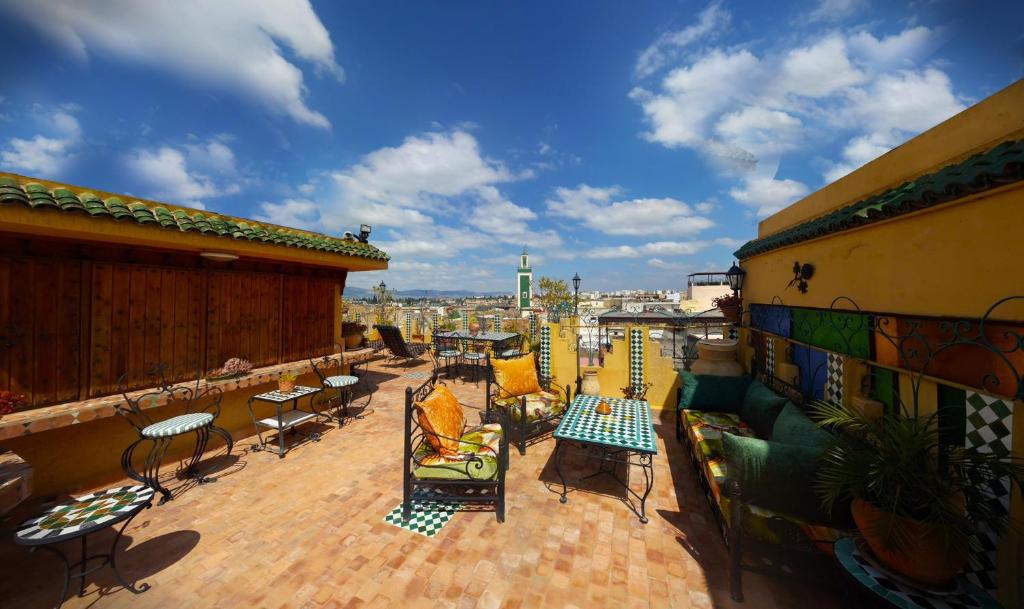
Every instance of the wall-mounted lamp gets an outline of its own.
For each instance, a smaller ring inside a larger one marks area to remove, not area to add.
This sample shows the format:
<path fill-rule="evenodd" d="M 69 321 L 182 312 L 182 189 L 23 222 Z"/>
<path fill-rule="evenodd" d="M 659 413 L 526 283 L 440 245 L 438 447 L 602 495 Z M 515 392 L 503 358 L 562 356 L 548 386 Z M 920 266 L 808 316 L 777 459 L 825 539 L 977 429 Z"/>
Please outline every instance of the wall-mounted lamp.
<path fill-rule="evenodd" d="M 199 254 L 202 258 L 219 262 L 229 262 L 237 260 L 239 256 L 235 254 L 224 252 L 204 251 Z"/>
<path fill-rule="evenodd" d="M 800 292 L 804 294 L 807 293 L 808 288 L 807 281 L 814 275 L 814 266 L 808 263 L 800 264 L 799 262 L 795 262 L 793 267 L 794 277 L 787 286 L 787 289 L 795 284 Z"/>
<path fill-rule="evenodd" d="M 729 284 L 735 295 L 742 289 L 745 278 L 746 272 L 734 262 L 730 269 L 726 273 Z"/>
<path fill-rule="evenodd" d="M 372 229 L 371 225 L 365 224 L 361 224 L 360 229 L 359 237 L 359 241 L 364 243 L 368 242 L 368 239 L 371 233 Z"/>

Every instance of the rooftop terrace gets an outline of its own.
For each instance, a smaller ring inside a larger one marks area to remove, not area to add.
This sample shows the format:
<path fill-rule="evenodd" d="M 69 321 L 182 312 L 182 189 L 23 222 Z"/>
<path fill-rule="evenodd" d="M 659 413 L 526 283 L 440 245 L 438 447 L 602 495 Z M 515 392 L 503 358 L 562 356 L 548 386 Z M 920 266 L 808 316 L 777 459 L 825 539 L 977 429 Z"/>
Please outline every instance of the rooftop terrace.
<path fill-rule="evenodd" d="M 729 598 L 725 547 L 683 447 L 674 439 L 671 410 L 655 411 L 658 454 L 654 461 L 655 481 L 647 511 L 650 522 L 644 526 L 622 503 L 621 494 L 597 479 L 582 483 L 587 492 L 571 492 L 567 505 L 558 502 L 550 438 L 530 447 L 526 457 L 513 451 L 507 481 L 508 504 L 505 524 L 498 524 L 492 512 L 460 512 L 432 539 L 386 524 L 383 517 L 401 502 L 402 409 L 405 387 L 422 384 L 430 365 L 405 367 L 377 362 L 371 366 L 372 400 L 367 404 L 364 391 L 355 401 L 366 415 L 340 427 L 325 428 L 322 441 L 299 444 L 281 461 L 270 453 L 251 451 L 251 439 L 238 444 L 228 459 L 220 447 L 206 455 L 201 467 L 216 469 L 217 483 L 199 487 L 176 481 L 175 500 L 142 512 L 126 530 L 118 562 L 129 580 L 152 586 L 138 597 L 117 585 L 108 568 L 88 577 L 85 597 L 70 596 L 64 607 L 432 607 L 681 607 L 831 607 L 839 605 L 830 564 L 817 576 L 802 575 L 799 581 L 748 573 L 743 582 L 748 601 L 741 606 Z M 54 606 L 60 563 L 47 552 L 28 553 L 0 535 L 0 562 L 6 566 L 0 592 L 6 607 L 42 608 Z M 460 400 L 472 406 L 483 406 L 484 383 L 448 381 Z M 109 542 L 114 533 L 108 529 L 89 541 L 97 547 Z M 572 477 L 583 472 L 582 463 L 570 460 Z M 19 509 L 22 514 L 37 508 L 30 504 Z"/>

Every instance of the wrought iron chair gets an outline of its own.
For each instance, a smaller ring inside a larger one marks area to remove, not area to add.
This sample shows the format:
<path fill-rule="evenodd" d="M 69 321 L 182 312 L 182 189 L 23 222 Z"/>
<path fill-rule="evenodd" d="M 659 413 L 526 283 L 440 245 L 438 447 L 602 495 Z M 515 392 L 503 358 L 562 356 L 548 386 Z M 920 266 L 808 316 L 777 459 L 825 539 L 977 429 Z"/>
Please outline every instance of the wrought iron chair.
<path fill-rule="evenodd" d="M 161 494 L 160 505 L 172 499 L 172 493 L 159 483 L 159 470 L 167 450 L 174 438 L 189 433 L 196 433 L 196 445 L 186 470 L 187 475 L 202 483 L 213 481 L 197 473 L 196 466 L 205 451 L 211 431 L 226 441 L 228 455 L 233 447 L 233 439 L 229 432 L 213 423 L 219 415 L 223 392 L 220 386 L 208 384 L 200 389 L 202 374 L 198 374 L 194 387 L 174 386 L 165 379 L 166 365 L 160 363 L 148 372 L 147 376 L 159 376 L 159 385 L 151 390 L 133 397 L 129 396 L 125 383 L 128 373 L 124 373 L 118 380 L 118 391 L 123 394 L 124 402 L 115 404 L 116 411 L 132 425 L 140 436 L 122 452 L 121 464 L 123 470 L 128 477 L 152 488 Z M 184 413 L 162 421 L 154 422 L 147 411 L 162 403 L 183 402 L 185 406 Z M 152 446 L 144 461 L 144 467 L 141 473 L 135 471 L 132 461 L 135 450 L 143 441 L 152 441 Z M 202 408 L 194 411 L 199 403 L 209 400 L 208 404 Z"/>
<path fill-rule="evenodd" d="M 483 341 L 467 338 L 462 340 L 461 353 L 461 359 L 464 366 L 471 370 L 474 383 L 478 382 L 480 372 L 486 373 L 488 358 L 487 344 Z"/>
<path fill-rule="evenodd" d="M 467 429 L 459 440 L 459 447 L 472 447 L 472 454 L 467 453 L 462 461 L 439 464 L 424 464 L 424 457 L 433 452 L 427 441 L 427 434 L 443 439 L 453 439 L 422 428 L 419 423 L 414 404 L 425 399 L 437 384 L 438 377 L 436 369 L 430 378 L 417 388 L 407 387 L 405 399 L 402 520 L 409 521 L 415 503 L 418 499 L 435 503 L 458 503 L 458 510 L 466 510 L 481 505 L 493 505 L 499 523 L 504 522 L 505 504 L 505 474 L 509 466 L 507 413 L 481 411 L 474 407 L 463 404 L 463 408 L 480 412 L 481 425 L 498 423 L 501 435 L 497 454 L 491 455 L 493 448 L 466 438 L 473 430 Z"/>
<path fill-rule="evenodd" d="M 462 352 L 460 349 L 459 339 L 454 337 L 440 336 L 435 335 L 431 345 L 430 354 L 434 361 L 434 370 L 438 372 L 443 365 L 445 367 L 448 378 L 452 378 L 451 369 L 452 362 L 455 364 L 457 375 L 462 362 Z"/>
<path fill-rule="evenodd" d="M 498 410 L 509 412 L 509 437 L 517 446 L 521 455 L 525 455 L 528 441 L 545 435 L 554 428 L 561 419 L 571 400 L 570 390 L 557 384 L 549 377 L 539 377 L 539 384 L 543 391 L 553 394 L 559 402 L 555 404 L 546 403 L 546 409 L 529 408 L 530 395 L 513 396 L 512 398 L 501 398 L 502 394 L 508 393 L 497 383 L 489 357 L 487 362 L 487 381 L 485 393 L 487 413 Z M 564 402 L 561 401 L 562 395 L 566 396 Z"/>
<path fill-rule="evenodd" d="M 504 341 L 498 349 L 494 352 L 494 357 L 500 359 L 507 359 L 522 356 L 527 352 L 525 348 L 525 335 L 521 334 L 517 334 L 514 338 Z"/>
<path fill-rule="evenodd" d="M 405 363 L 416 360 L 421 360 L 430 345 L 415 343 L 407 343 L 403 337 L 399 328 L 395 326 L 387 325 L 375 325 L 385 346 L 391 354 L 390 359 L 403 361 Z"/>
<path fill-rule="evenodd" d="M 340 345 L 334 344 L 338 357 L 327 354 L 321 357 L 314 356 L 311 349 L 307 354 L 311 367 L 318 378 L 323 389 L 319 395 L 321 412 L 328 412 L 335 409 L 340 409 L 337 419 L 340 426 L 349 415 L 349 407 L 352 401 L 355 386 L 360 380 L 359 376 L 342 374 L 343 359 L 341 354 L 343 351 Z"/>

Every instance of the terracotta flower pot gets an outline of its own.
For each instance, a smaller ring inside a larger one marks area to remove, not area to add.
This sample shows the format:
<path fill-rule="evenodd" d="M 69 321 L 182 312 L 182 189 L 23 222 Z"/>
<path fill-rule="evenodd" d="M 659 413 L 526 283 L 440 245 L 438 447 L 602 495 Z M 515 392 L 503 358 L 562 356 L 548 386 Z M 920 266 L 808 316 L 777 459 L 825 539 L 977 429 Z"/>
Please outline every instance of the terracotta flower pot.
<path fill-rule="evenodd" d="M 898 516 L 899 526 L 908 532 L 908 545 L 901 551 L 886 546 L 878 533 L 887 517 L 887 513 L 867 501 L 858 498 L 852 502 L 852 515 L 857 526 L 874 555 L 885 566 L 913 580 L 933 586 L 942 586 L 953 580 L 965 566 L 968 558 L 966 553 L 952 555 L 947 551 L 942 534 L 936 527 L 907 518 Z M 961 494 L 958 503 L 964 502 Z"/>
<path fill-rule="evenodd" d="M 474 336 L 478 334 L 480 330 L 480 326 L 479 324 L 474 322 L 469 324 L 469 330 L 470 334 Z"/>
<path fill-rule="evenodd" d="M 737 304 L 733 305 L 719 305 L 719 309 L 721 310 L 726 321 L 733 323 L 739 323 L 742 311 L 741 304 Z"/>
<path fill-rule="evenodd" d="M 295 380 L 290 381 L 280 380 L 278 382 L 280 392 L 287 393 L 294 391 L 295 387 Z"/>
<path fill-rule="evenodd" d="M 363 334 L 353 334 L 344 337 L 345 349 L 354 349 L 359 347 L 361 343 L 363 338 Z"/>

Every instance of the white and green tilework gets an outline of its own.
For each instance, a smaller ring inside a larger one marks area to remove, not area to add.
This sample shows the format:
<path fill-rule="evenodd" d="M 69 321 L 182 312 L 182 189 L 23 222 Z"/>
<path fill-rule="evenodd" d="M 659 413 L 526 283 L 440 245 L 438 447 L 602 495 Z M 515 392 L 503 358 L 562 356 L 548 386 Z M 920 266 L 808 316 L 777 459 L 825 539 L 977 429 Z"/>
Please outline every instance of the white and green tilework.
<path fill-rule="evenodd" d="M 529 339 L 531 344 L 537 341 L 537 317 L 536 313 L 532 312 L 529 315 Z"/>
<path fill-rule="evenodd" d="M 843 378 L 844 360 L 842 356 L 834 353 L 828 352 L 827 357 L 826 376 L 824 388 L 824 394 L 825 400 L 837 404 L 842 404 L 843 396 Z"/>
<path fill-rule="evenodd" d="M 411 341 L 412 337 L 412 312 L 408 310 L 405 314 L 405 335 L 404 337 L 406 341 Z"/>
<path fill-rule="evenodd" d="M 630 384 L 634 387 L 641 387 L 644 383 L 644 330 L 640 328 L 630 328 Z"/>
<path fill-rule="evenodd" d="M 495 315 L 495 331 L 499 332 L 502 331 L 503 322 L 503 318 L 501 312 L 497 311 Z"/>
<path fill-rule="evenodd" d="M 551 344 L 550 327 L 546 325 L 541 328 L 540 349 L 540 354 L 539 358 L 540 366 L 540 372 L 542 377 L 547 378 L 551 378 Z"/>
<path fill-rule="evenodd" d="M 462 329 L 467 332 L 469 328 L 469 310 L 462 310 Z"/>
<path fill-rule="evenodd" d="M 657 450 L 649 404 L 647 401 L 595 396 L 579 395 L 574 398 L 573 402 L 554 433 L 555 438 L 573 441 L 581 441 L 655 454 Z M 601 401 L 606 401 L 613 411 L 609 414 L 603 415 L 596 412 L 596 408 Z"/>
<path fill-rule="evenodd" d="M 414 499 L 409 520 L 402 520 L 402 504 L 400 504 L 384 517 L 385 522 L 414 533 L 429 537 L 436 536 L 457 511 L 461 508 L 461 504 L 440 502 L 422 499 Z"/>
<path fill-rule="evenodd" d="M 436 335 L 438 331 L 439 322 L 438 321 L 438 314 L 436 311 L 432 313 L 432 322 L 431 326 L 432 336 Z"/>
<path fill-rule="evenodd" d="M 766 371 L 769 376 L 774 377 L 775 375 L 775 340 L 769 336 L 765 337 L 766 343 Z"/>
<path fill-rule="evenodd" d="M 1012 401 L 972 391 L 966 391 L 966 427 L 965 446 L 986 453 L 993 453 L 1003 457 L 1010 456 L 1012 445 Z M 965 574 L 968 580 L 991 593 L 996 592 L 998 539 L 991 529 L 979 527 L 976 538 L 980 547 L 973 552 Z M 1010 509 L 1011 482 L 1008 478 L 993 482 L 989 489 L 991 509 L 1008 513 Z"/>

